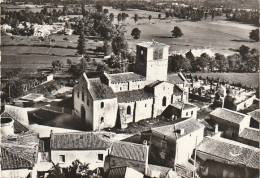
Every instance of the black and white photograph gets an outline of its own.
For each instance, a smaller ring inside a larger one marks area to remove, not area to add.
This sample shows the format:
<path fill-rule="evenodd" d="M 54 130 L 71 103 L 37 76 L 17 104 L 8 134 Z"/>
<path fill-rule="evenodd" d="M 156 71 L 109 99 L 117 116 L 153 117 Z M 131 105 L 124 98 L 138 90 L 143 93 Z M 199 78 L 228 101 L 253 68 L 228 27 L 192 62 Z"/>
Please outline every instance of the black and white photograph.
<path fill-rule="evenodd" d="M 260 72 L 259 59 L 259 9 L 260 5 L 258 0 L 0 0 L 1 38 L 0 63 L 1 89 L 1 110 L 0 115 L 1 125 L 0 178 L 260 178 L 260 133 L 259 76 Z"/>

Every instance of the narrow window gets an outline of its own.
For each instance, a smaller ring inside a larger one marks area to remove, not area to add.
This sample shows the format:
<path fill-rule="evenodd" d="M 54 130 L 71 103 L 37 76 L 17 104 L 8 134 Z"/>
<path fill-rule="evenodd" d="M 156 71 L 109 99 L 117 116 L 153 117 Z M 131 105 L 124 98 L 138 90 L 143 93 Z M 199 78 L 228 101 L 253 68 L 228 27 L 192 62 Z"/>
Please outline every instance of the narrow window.
<path fill-rule="evenodd" d="M 65 161 L 65 155 L 59 155 L 59 161 L 60 163 L 64 163 Z"/>
<path fill-rule="evenodd" d="M 104 108 L 104 102 L 101 102 L 101 108 Z"/>
<path fill-rule="evenodd" d="M 79 99 L 80 95 L 79 97 L 80 93 L 81 92 L 77 92 L 77 96 Z"/>
<path fill-rule="evenodd" d="M 171 104 L 173 104 L 173 94 L 171 97 Z"/>
<path fill-rule="evenodd" d="M 188 112 L 186 112 L 186 116 L 188 116 Z"/>
<path fill-rule="evenodd" d="M 191 115 L 193 115 L 193 111 L 191 111 Z"/>
<path fill-rule="evenodd" d="M 84 92 L 82 92 L 82 101 L 84 101 Z"/>
<path fill-rule="evenodd" d="M 162 104 L 162 106 L 166 106 L 166 97 L 163 97 Z"/>
<path fill-rule="evenodd" d="M 131 115 L 131 107 L 129 105 L 127 108 L 127 114 L 130 115 Z"/>
<path fill-rule="evenodd" d="M 145 104 L 145 107 L 147 107 L 147 104 Z"/>
<path fill-rule="evenodd" d="M 103 123 L 104 121 L 104 117 L 101 117 L 101 119 L 100 123 Z"/>
<path fill-rule="evenodd" d="M 120 87 L 120 92 L 122 89 L 122 87 Z"/>
<path fill-rule="evenodd" d="M 89 99 L 87 97 L 87 104 L 89 107 Z"/>

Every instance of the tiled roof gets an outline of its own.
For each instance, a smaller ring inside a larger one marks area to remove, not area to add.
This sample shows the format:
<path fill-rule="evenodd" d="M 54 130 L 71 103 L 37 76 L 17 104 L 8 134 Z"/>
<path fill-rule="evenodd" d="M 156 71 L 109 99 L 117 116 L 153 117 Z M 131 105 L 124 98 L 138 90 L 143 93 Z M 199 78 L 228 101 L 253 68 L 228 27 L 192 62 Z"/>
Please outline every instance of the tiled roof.
<path fill-rule="evenodd" d="M 103 150 L 109 148 L 110 146 L 108 143 L 101 139 L 97 136 L 91 132 L 79 132 L 75 133 L 56 133 L 52 134 L 51 138 L 50 143 L 51 150 Z"/>
<path fill-rule="evenodd" d="M 254 142 L 259 142 L 260 138 L 260 134 L 259 129 L 251 128 L 244 128 L 240 134 L 239 133 L 239 137 L 249 140 L 256 141 Z"/>
<path fill-rule="evenodd" d="M 192 118 L 190 118 L 172 125 L 168 125 L 159 127 L 152 128 L 152 131 L 154 131 L 163 135 L 169 136 L 170 137 L 174 139 L 177 139 L 184 136 L 189 134 L 195 131 L 205 127 L 205 126 L 201 124 L 196 120 Z M 179 131 L 182 129 L 184 129 L 184 134 L 181 135 Z"/>
<path fill-rule="evenodd" d="M 197 106 L 193 104 L 189 103 L 185 103 L 178 101 L 177 101 L 172 104 L 170 105 L 172 106 L 181 110 L 181 109 L 186 110 L 187 109 L 196 108 Z"/>
<path fill-rule="evenodd" d="M 108 174 L 107 178 L 124 178 L 126 173 L 127 167 L 128 166 L 124 166 L 122 167 L 115 167 L 110 169 Z"/>
<path fill-rule="evenodd" d="M 126 102 L 130 102 L 135 101 L 142 100 L 150 98 L 152 98 L 155 96 L 151 93 L 147 92 L 143 89 L 139 89 L 139 90 L 128 91 L 120 92 L 116 93 L 118 100 L 119 103 Z"/>
<path fill-rule="evenodd" d="M 38 98 L 44 96 L 42 94 L 32 93 L 29 94 L 20 98 L 23 100 L 32 101 Z"/>
<path fill-rule="evenodd" d="M 184 82 L 181 77 L 177 74 L 173 73 L 174 74 L 169 74 L 167 78 L 167 80 L 169 83 L 176 84 L 182 84 Z"/>
<path fill-rule="evenodd" d="M 161 43 L 154 41 L 151 42 L 151 41 L 148 42 L 142 42 L 137 44 L 138 46 L 147 47 L 145 48 L 154 47 L 156 48 L 159 47 L 169 46 L 163 43 Z"/>
<path fill-rule="evenodd" d="M 260 122 L 260 109 L 256 109 L 258 110 L 255 110 L 251 112 L 248 113 L 248 115 L 249 115 L 254 119 L 259 122 Z"/>
<path fill-rule="evenodd" d="M 160 84 L 164 82 L 165 81 L 161 81 L 157 80 L 145 86 L 148 87 L 153 88 Z"/>
<path fill-rule="evenodd" d="M 184 94 L 183 93 L 183 89 L 182 91 L 179 86 L 175 85 L 174 86 L 173 94 L 177 96 L 180 95 Z"/>
<path fill-rule="evenodd" d="M 89 91 L 94 100 L 110 99 L 115 98 L 116 98 L 116 96 L 113 91 L 112 88 L 102 83 L 101 82 L 99 79 L 89 79 L 91 87 Z"/>
<path fill-rule="evenodd" d="M 145 162 L 148 155 L 147 154 L 147 146 L 145 145 L 132 143 L 126 142 L 114 142 L 112 145 L 110 155 L 117 157 L 133 160 Z"/>
<path fill-rule="evenodd" d="M 8 169 L 23 168 L 32 167 L 32 165 L 36 162 L 37 158 L 38 150 L 38 146 L 39 142 L 37 133 L 32 132 L 26 132 L 26 133 L 15 135 L 2 136 L 1 150 L 5 152 L 3 153 L 2 154 L 1 165 L 2 169 Z"/>
<path fill-rule="evenodd" d="M 126 72 L 128 73 L 124 73 L 110 74 L 106 74 L 110 77 L 111 81 L 112 82 L 123 82 L 132 81 L 143 80 L 147 79 L 143 76 L 132 72 Z"/>
<path fill-rule="evenodd" d="M 23 158 L 17 154 L 11 152 L 6 149 L 5 147 L 1 146 L 1 168 L 2 170 L 17 169 L 28 168 L 32 168 L 33 166 L 32 162 L 28 160 Z"/>
<path fill-rule="evenodd" d="M 160 177 L 158 178 L 165 178 L 170 170 L 172 169 L 168 167 L 165 167 L 151 164 L 148 164 L 148 169 L 147 173 L 148 171 L 148 176 L 152 176 L 152 173 L 153 171 L 160 172 Z"/>
<path fill-rule="evenodd" d="M 238 124 L 246 118 L 246 115 L 238 112 L 234 111 L 224 108 L 218 108 L 216 109 L 209 114 L 212 116 L 214 116 L 227 121 Z"/>
<path fill-rule="evenodd" d="M 15 133 L 26 132 L 30 130 L 26 127 L 26 126 L 22 124 L 11 116 L 6 112 L 4 112 L 1 114 L 1 118 L 12 118 L 14 121 L 14 131 Z"/>
<path fill-rule="evenodd" d="M 205 154 L 206 153 L 215 157 L 221 158 L 229 161 L 233 163 L 234 164 L 240 164 L 245 165 L 245 166 L 250 168 L 259 169 L 259 167 L 260 149 L 237 142 L 227 139 L 219 137 L 213 137 L 215 138 L 209 137 L 205 137 L 203 141 L 198 145 L 197 150 L 198 153 L 201 152 Z"/>

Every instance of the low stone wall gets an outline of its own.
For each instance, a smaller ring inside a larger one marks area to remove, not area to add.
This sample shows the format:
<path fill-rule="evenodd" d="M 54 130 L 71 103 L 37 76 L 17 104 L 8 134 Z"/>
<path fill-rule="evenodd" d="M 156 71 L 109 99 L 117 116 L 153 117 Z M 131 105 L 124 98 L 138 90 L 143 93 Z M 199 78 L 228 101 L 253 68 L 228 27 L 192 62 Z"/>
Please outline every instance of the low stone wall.
<path fill-rule="evenodd" d="M 245 109 L 246 108 L 247 108 L 253 104 L 254 100 L 256 97 L 256 95 L 251 96 L 250 98 L 248 98 L 242 102 L 236 105 L 236 111 Z"/>

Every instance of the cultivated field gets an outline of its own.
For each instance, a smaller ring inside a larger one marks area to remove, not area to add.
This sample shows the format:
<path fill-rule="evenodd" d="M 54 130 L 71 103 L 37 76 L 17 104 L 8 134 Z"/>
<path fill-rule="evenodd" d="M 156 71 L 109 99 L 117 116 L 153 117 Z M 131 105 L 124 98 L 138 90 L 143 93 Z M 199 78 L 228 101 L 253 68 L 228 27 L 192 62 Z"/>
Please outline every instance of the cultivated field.
<path fill-rule="evenodd" d="M 222 81 L 229 81 L 231 83 L 240 83 L 249 87 L 251 86 L 254 87 L 258 87 L 260 82 L 259 81 L 259 73 L 192 73 L 193 76 L 197 75 L 198 77 L 201 76 L 204 78 L 206 78 L 208 76 L 210 78 L 218 78 L 218 76 L 221 80 Z"/>

